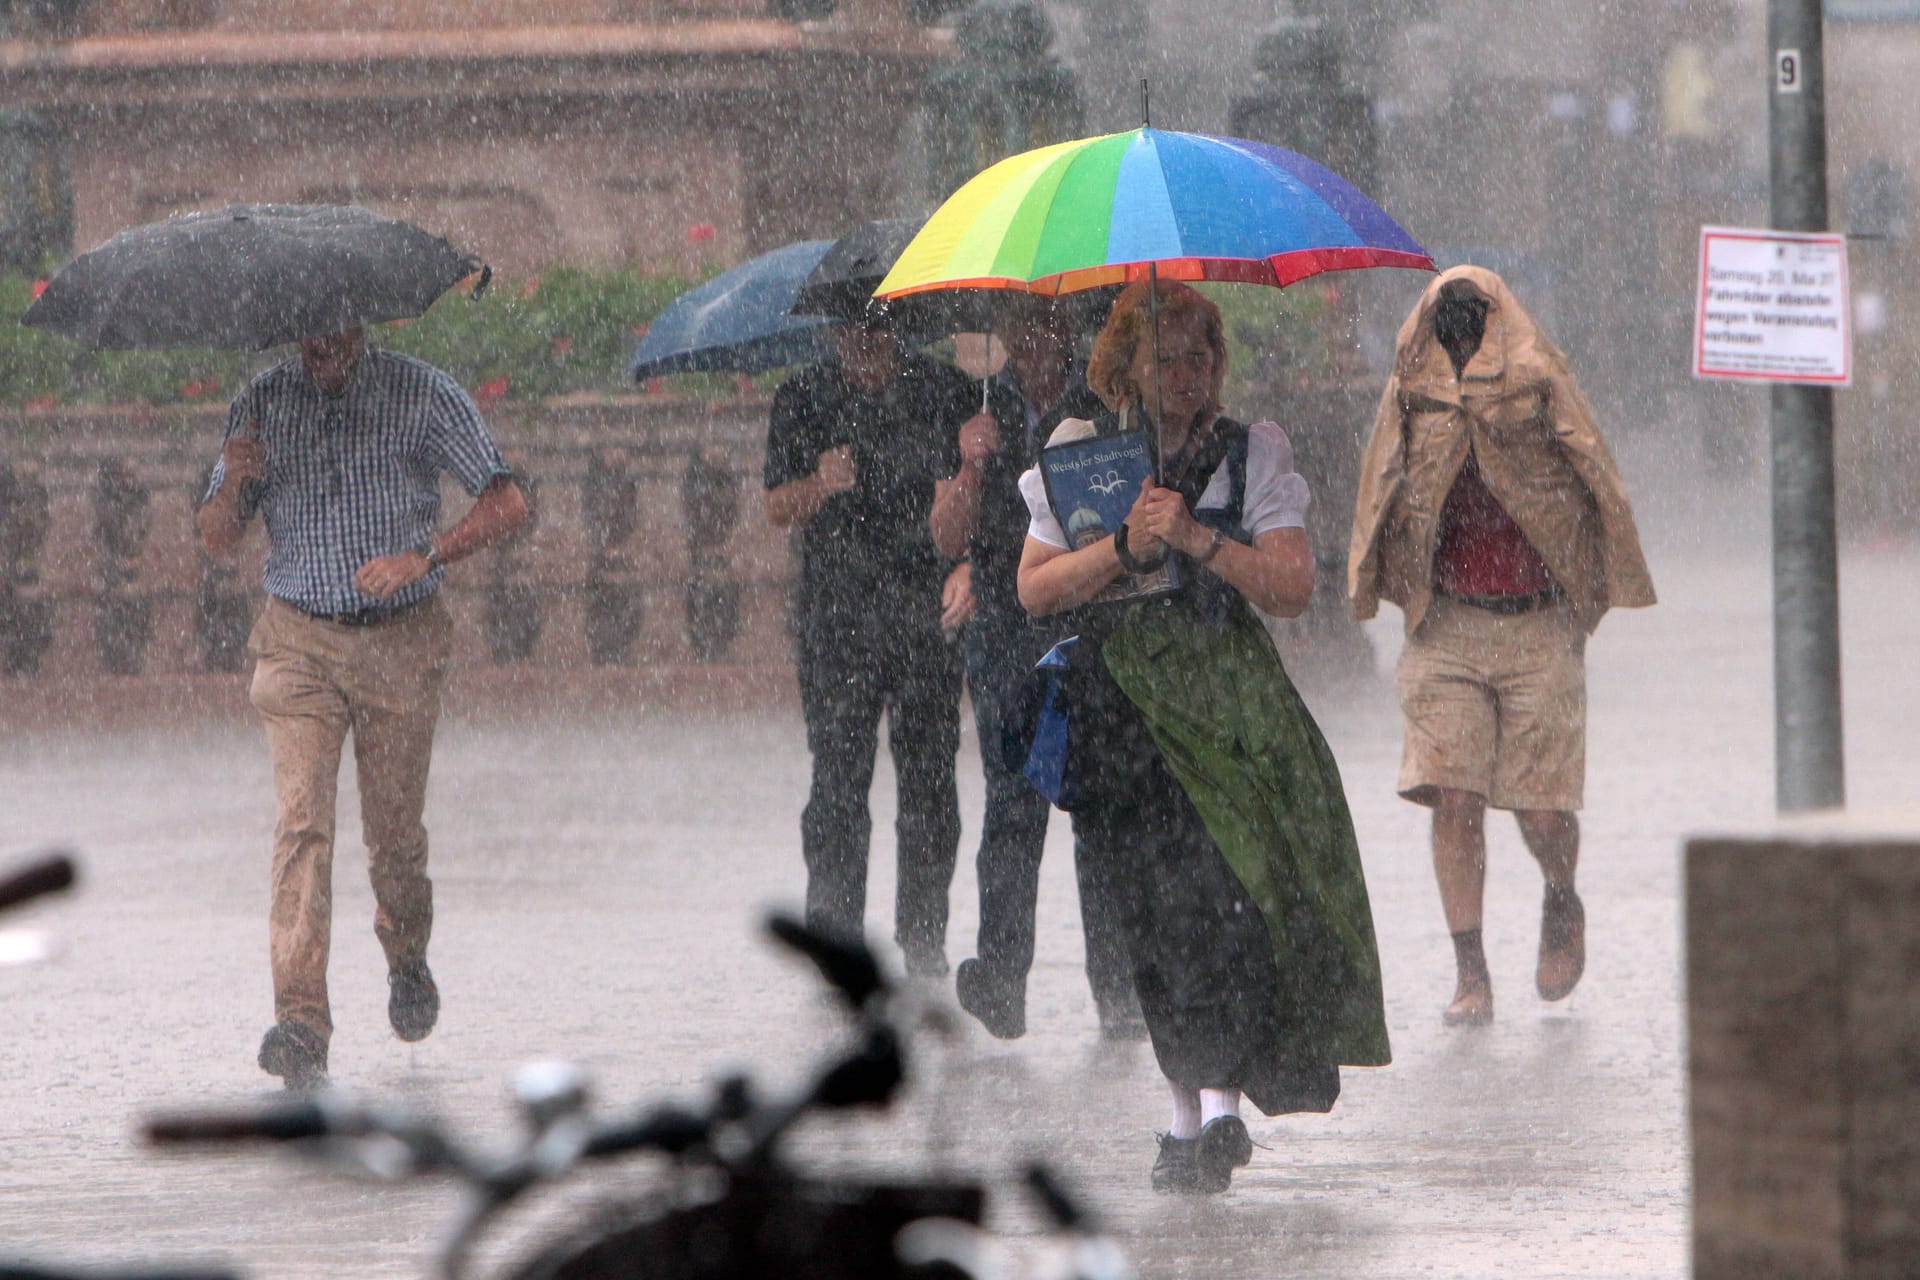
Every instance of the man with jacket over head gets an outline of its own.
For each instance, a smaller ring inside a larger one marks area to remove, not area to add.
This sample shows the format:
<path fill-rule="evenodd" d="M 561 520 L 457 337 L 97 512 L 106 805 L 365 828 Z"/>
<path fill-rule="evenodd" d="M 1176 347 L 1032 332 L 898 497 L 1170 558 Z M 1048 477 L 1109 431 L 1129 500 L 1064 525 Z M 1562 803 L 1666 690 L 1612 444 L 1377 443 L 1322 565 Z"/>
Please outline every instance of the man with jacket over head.
<path fill-rule="evenodd" d="M 1364 458 L 1349 557 L 1349 586 L 1359 618 L 1372 617 L 1382 597 L 1402 607 L 1408 636 L 1397 674 L 1406 732 L 1399 794 L 1433 809 L 1432 856 L 1456 957 L 1457 989 L 1442 1018 L 1450 1026 L 1481 1026 L 1493 1019 L 1492 986 L 1482 940 L 1486 808 L 1511 810 L 1545 880 L 1535 986 L 1543 1000 L 1570 995 L 1584 972 L 1586 913 L 1574 884 L 1585 771 L 1585 642 L 1609 607 L 1651 606 L 1655 598 L 1623 483 L 1565 358 L 1493 272 L 1468 265 L 1447 271 L 1432 282 L 1400 330 L 1395 363 Z"/>

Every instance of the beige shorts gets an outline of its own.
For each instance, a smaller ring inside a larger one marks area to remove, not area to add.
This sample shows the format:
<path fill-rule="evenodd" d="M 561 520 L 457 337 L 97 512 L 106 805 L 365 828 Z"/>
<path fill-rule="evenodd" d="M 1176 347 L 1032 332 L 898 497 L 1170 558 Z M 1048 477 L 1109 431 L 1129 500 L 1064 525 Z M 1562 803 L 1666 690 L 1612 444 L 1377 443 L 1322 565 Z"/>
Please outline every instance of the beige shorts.
<path fill-rule="evenodd" d="M 1406 800 L 1436 805 L 1440 788 L 1480 794 L 1491 807 L 1508 810 L 1574 811 L 1582 807 L 1585 760 L 1584 632 L 1566 602 L 1526 613 L 1501 615 L 1437 595 L 1399 659 L 1397 681 L 1405 722 L 1405 744 L 1398 791 Z"/>

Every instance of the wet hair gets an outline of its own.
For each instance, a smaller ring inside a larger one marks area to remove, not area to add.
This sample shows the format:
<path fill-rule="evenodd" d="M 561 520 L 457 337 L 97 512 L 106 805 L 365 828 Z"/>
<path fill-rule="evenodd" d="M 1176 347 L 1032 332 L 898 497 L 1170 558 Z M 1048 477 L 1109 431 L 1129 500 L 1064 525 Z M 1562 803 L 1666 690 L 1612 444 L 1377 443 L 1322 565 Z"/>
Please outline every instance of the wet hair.
<path fill-rule="evenodd" d="M 857 313 L 849 317 L 847 322 L 851 328 L 872 332 L 894 333 L 896 329 L 895 320 L 891 306 L 884 300 L 873 299 L 868 301 Z"/>
<path fill-rule="evenodd" d="M 1130 372 L 1139 345 L 1153 343 L 1151 281 L 1139 280 L 1128 286 L 1115 302 L 1106 323 L 1094 342 L 1087 369 L 1087 384 L 1110 409 L 1116 410 L 1136 399 L 1139 393 Z M 1157 290 L 1159 312 L 1163 322 L 1177 316 L 1196 315 L 1202 318 L 1205 337 L 1214 357 L 1210 399 L 1217 409 L 1228 362 L 1223 324 L 1218 306 L 1183 283 L 1161 280 Z"/>

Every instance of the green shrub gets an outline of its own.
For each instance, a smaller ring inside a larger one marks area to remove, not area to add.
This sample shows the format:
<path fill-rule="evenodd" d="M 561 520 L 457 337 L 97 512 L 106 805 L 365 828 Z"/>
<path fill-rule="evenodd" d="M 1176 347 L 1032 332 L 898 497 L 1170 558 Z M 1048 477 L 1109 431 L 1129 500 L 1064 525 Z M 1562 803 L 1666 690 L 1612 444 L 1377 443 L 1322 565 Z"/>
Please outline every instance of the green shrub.
<path fill-rule="evenodd" d="M 632 389 L 624 373 L 640 333 L 670 300 L 700 282 L 697 278 L 648 274 L 633 268 L 560 267 L 526 279 L 497 278 L 478 301 L 459 291 L 444 296 L 421 318 L 379 326 L 371 334 L 380 345 L 417 356 L 449 372 L 480 397 L 536 400 L 574 393 L 618 393 Z M 0 405 L 223 402 L 238 391 L 261 357 L 232 351 L 186 350 L 97 352 L 55 334 L 17 324 L 33 297 L 32 277 L 0 274 L 0 317 L 0 374 Z M 1223 311 L 1231 354 L 1228 403 L 1256 403 L 1275 384 L 1318 381 L 1328 375 L 1335 311 L 1323 289 L 1307 284 L 1284 290 L 1242 286 L 1205 287 Z M 695 395 L 733 394 L 738 380 L 725 374 L 680 376 L 669 381 L 682 392 Z M 762 391 L 778 383 L 786 371 L 775 371 L 752 380 Z"/>
<path fill-rule="evenodd" d="M 476 301 L 459 291 L 443 297 L 421 318 L 379 326 L 370 335 L 382 346 L 418 356 L 448 371 L 472 390 L 530 401 L 569 393 L 626 391 L 625 368 L 640 332 L 673 297 L 698 283 L 697 279 L 644 274 L 636 270 L 563 267 L 523 280 L 499 279 Z M 220 402 L 235 394 L 259 360 L 246 353 L 196 349 L 102 352 L 16 321 L 32 302 L 35 281 L 30 276 L 0 276 L 0 314 L 7 331 L 0 341 L 0 405 Z"/>

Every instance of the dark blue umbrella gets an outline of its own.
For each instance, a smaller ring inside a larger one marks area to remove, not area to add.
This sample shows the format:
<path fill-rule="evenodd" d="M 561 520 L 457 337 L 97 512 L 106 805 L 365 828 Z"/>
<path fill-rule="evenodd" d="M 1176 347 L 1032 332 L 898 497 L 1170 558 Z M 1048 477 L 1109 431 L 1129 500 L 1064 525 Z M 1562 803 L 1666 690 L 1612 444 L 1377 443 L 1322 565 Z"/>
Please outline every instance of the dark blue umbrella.
<path fill-rule="evenodd" d="M 649 326 L 633 357 L 629 372 L 637 381 L 672 373 L 723 371 L 751 373 L 819 359 L 829 350 L 829 317 L 788 313 L 807 276 L 836 241 L 828 240 L 799 241 L 741 263 L 672 301 Z"/>
<path fill-rule="evenodd" d="M 875 305 L 871 292 L 919 224 L 911 220 L 883 220 L 863 224 L 836 240 L 800 241 L 742 263 L 671 302 L 648 329 L 633 358 L 629 373 L 638 381 L 670 373 L 724 371 L 750 373 L 821 359 L 832 352 L 831 326 L 858 317 Z M 903 343 L 915 348 L 962 331 L 985 331 L 989 326 L 988 291 L 954 290 L 884 304 Z"/>

